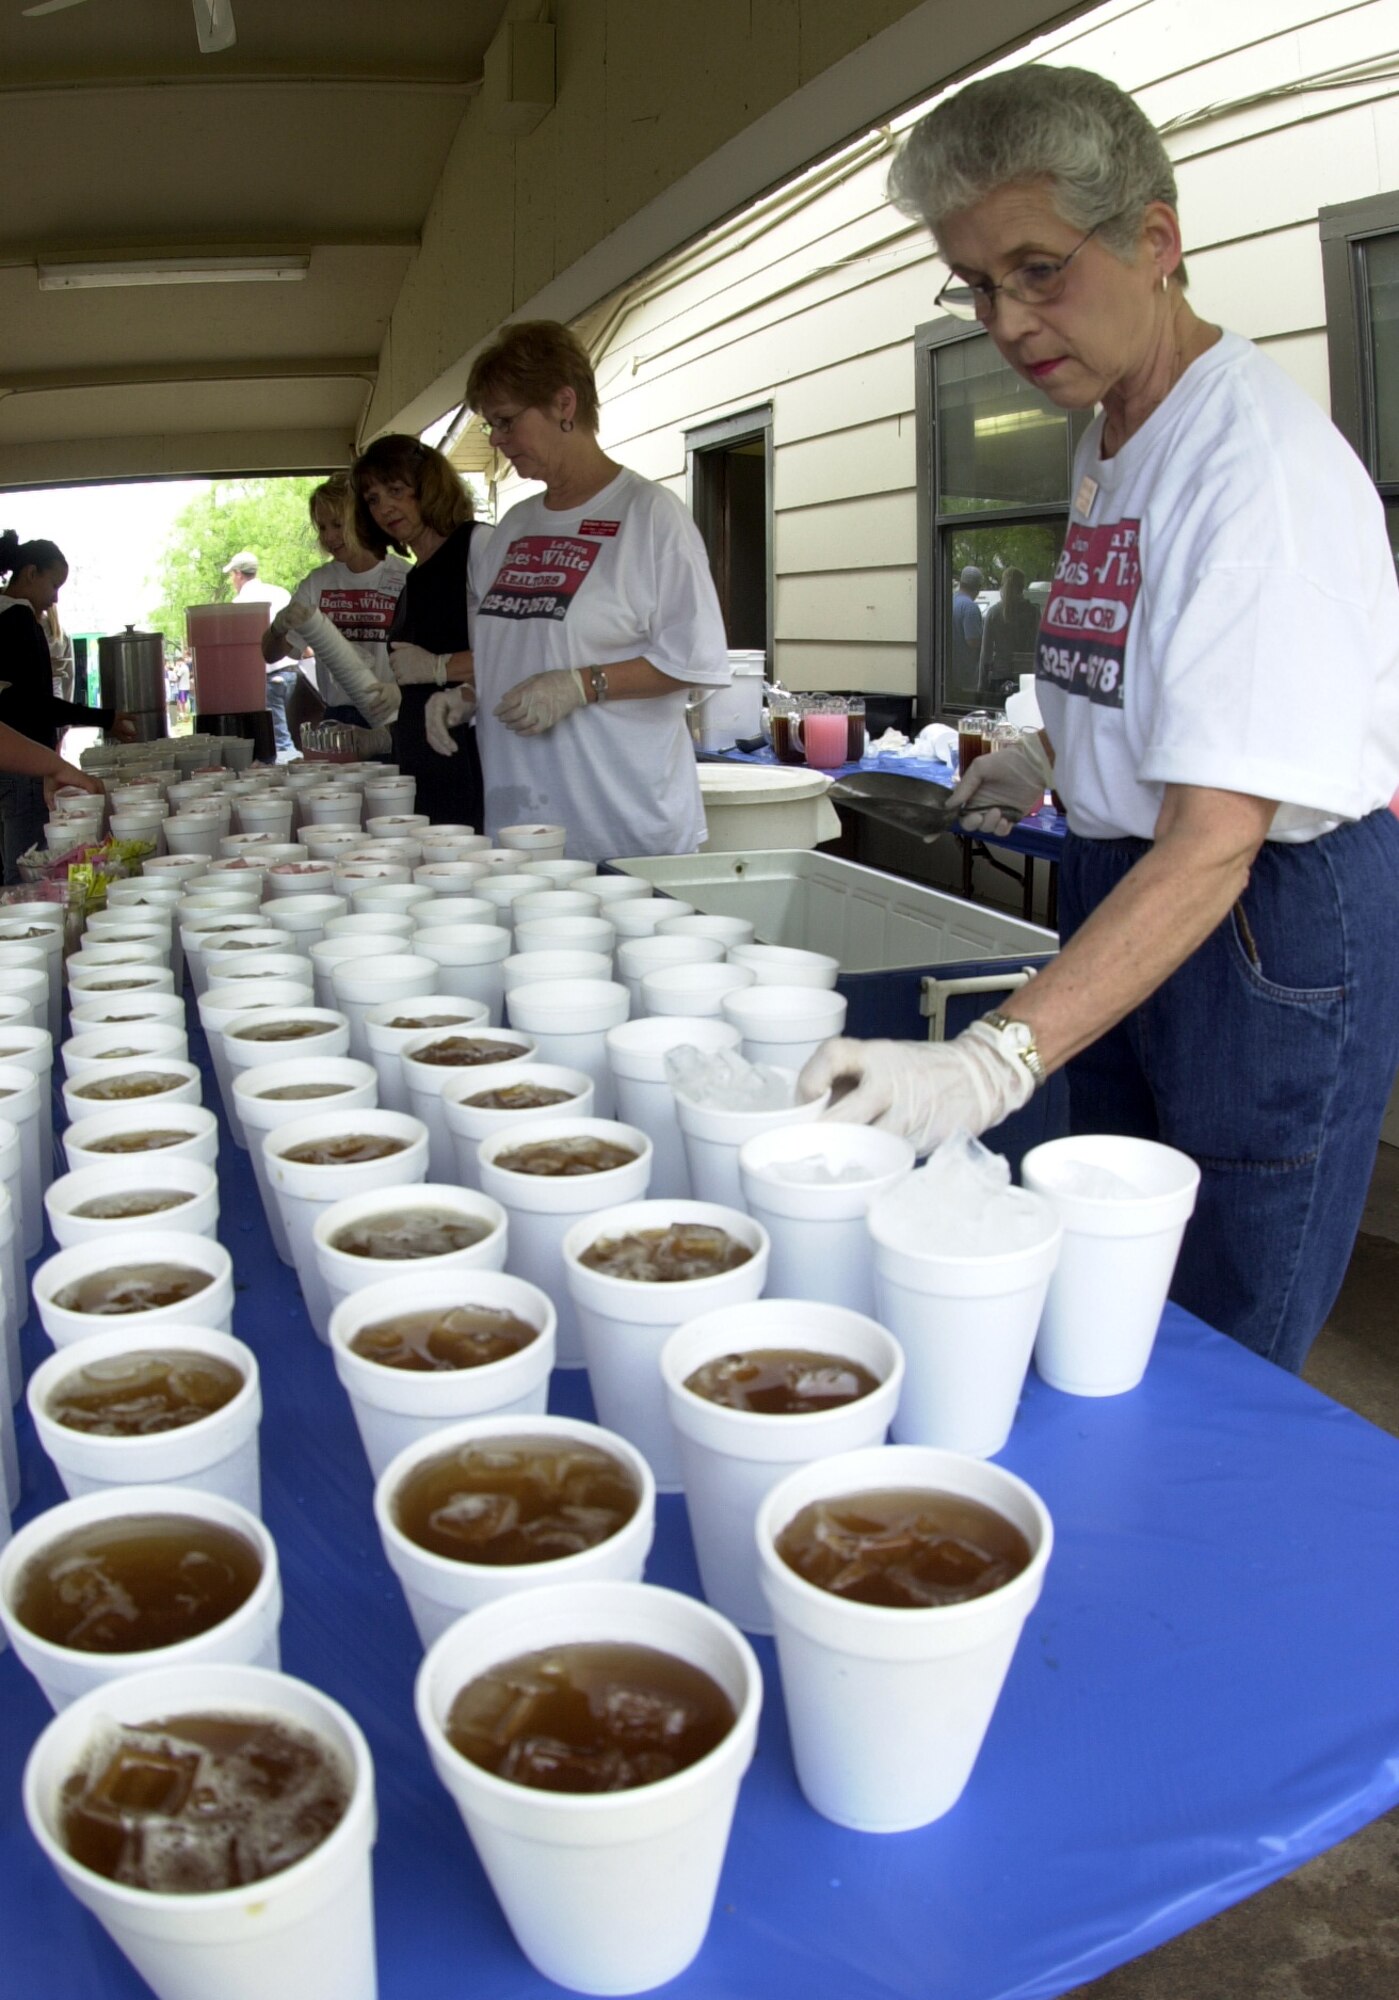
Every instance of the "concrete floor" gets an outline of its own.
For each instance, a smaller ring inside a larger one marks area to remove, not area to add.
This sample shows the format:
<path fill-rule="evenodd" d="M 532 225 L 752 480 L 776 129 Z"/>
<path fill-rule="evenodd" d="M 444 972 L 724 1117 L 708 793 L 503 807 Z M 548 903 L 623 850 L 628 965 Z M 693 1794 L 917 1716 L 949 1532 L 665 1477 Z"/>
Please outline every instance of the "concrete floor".
<path fill-rule="evenodd" d="M 1076 1990 L 1081 2000 L 1393 2000 L 1399 1993 L 1399 1813 L 1398 1809 L 1263 1892 L 1117 1971 Z M 1333 1314 L 1308 1359 L 1304 1377 L 1327 1394 L 1395 1435 L 1399 1429 L 1399 1148 L 1383 1145 L 1347 1280 Z"/>

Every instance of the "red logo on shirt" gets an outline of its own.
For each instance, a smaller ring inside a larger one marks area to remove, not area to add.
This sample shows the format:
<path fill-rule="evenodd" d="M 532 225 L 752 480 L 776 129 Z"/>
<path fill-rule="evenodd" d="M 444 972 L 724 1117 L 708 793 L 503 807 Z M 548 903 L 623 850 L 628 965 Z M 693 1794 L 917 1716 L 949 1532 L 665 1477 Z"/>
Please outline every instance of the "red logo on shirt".
<path fill-rule="evenodd" d="M 1131 619 L 1140 588 L 1139 518 L 1094 527 L 1071 523 L 1038 632 L 1036 676 L 1102 706 L 1123 708 L 1126 646 Z"/>
<path fill-rule="evenodd" d="M 396 596 L 378 589 L 357 587 L 322 590 L 318 607 L 346 639 L 355 642 L 372 643 L 386 639 L 397 601 Z"/>
<path fill-rule="evenodd" d="M 597 543 L 572 537 L 522 536 L 513 541 L 480 608 L 480 614 L 516 619 L 545 618 L 562 621 L 598 555 Z"/>
<path fill-rule="evenodd" d="M 606 537 L 616 537 L 621 523 L 617 520 L 589 519 L 582 522 L 579 530 L 580 534 Z"/>

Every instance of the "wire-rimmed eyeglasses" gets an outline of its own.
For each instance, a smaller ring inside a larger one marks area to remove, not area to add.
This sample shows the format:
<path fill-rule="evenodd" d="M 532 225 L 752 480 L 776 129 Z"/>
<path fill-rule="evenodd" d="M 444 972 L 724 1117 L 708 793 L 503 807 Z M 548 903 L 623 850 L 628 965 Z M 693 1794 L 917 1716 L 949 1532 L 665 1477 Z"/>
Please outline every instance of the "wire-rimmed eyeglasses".
<path fill-rule="evenodd" d="M 1052 303 L 1060 297 L 1065 287 L 1067 270 L 1072 261 L 1103 225 L 1098 223 L 1061 259 L 1037 258 L 1019 265 L 999 284 L 971 283 L 952 277 L 942 287 L 934 302 L 936 307 L 957 318 L 987 323 L 994 317 L 998 295 L 1002 294 L 1019 303 L 1033 307 Z"/>

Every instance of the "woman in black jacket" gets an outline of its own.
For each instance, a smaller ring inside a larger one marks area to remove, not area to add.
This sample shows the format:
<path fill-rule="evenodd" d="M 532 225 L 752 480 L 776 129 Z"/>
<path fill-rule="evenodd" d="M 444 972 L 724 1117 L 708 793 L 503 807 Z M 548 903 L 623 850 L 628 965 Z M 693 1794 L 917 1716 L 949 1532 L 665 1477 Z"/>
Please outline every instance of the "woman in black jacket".
<path fill-rule="evenodd" d="M 130 720 L 111 709 L 97 709 L 61 699 L 53 694 L 51 659 L 41 619 L 54 605 L 69 573 L 66 560 L 55 544 L 41 539 L 22 543 L 14 530 L 0 534 L 0 577 L 8 578 L 0 592 L 0 721 L 49 751 L 55 751 L 61 731 L 72 725 L 99 727 L 125 741 L 135 734 Z M 43 783 L 39 778 L 11 773 L 0 775 L 0 841 L 6 885 L 19 881 L 18 857 L 41 840 L 46 811 Z"/>

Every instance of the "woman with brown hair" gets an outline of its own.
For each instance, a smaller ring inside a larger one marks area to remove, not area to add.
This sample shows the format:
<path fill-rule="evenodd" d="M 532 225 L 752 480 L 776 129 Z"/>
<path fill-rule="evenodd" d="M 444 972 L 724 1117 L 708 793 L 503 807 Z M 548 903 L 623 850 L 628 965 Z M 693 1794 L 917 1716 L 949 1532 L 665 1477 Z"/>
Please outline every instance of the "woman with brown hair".
<path fill-rule="evenodd" d="M 476 359 L 466 397 L 516 471 L 545 489 L 511 508 L 492 536 L 477 586 L 481 594 L 474 627 L 479 730 L 486 780 L 486 829 L 536 819 L 565 826 L 570 856 L 600 860 L 631 854 L 693 853 L 706 834 L 703 809 L 685 711 L 688 688 L 729 681 L 726 637 L 703 543 L 691 516 L 673 493 L 610 460 L 598 444 L 599 402 L 591 364 L 577 336 L 556 322 L 513 324 Z M 467 713 L 467 694 L 453 691 L 429 704 L 429 733 Z"/>
<path fill-rule="evenodd" d="M 403 697 L 395 729 L 395 755 L 402 769 L 417 779 L 416 809 L 435 821 L 463 821 L 479 826 L 482 818 L 481 774 L 473 730 L 467 733 L 462 763 L 447 763 L 428 746 L 424 720 L 428 697 L 439 689 L 472 683 L 472 660 L 467 601 L 468 556 L 475 526 L 471 499 L 445 455 L 409 435 L 390 434 L 375 440 L 357 460 L 350 475 L 355 495 L 355 537 L 368 548 L 387 545 L 416 559 L 404 582 L 388 632 L 390 669 Z"/>

